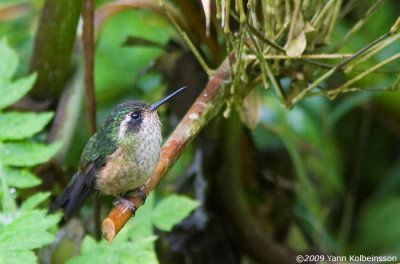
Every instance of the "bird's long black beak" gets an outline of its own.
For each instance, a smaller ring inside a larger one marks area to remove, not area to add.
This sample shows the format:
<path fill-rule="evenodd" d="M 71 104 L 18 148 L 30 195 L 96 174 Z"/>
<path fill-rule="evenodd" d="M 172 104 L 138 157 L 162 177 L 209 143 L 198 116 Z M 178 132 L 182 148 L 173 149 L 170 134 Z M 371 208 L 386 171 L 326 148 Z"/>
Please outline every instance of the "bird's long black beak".
<path fill-rule="evenodd" d="M 186 86 L 185 86 L 183 87 L 182 87 L 175 91 L 171 94 L 167 96 L 155 103 L 150 106 L 149 110 L 152 111 L 156 110 L 158 107 L 176 95 L 185 89 L 186 89 Z"/>

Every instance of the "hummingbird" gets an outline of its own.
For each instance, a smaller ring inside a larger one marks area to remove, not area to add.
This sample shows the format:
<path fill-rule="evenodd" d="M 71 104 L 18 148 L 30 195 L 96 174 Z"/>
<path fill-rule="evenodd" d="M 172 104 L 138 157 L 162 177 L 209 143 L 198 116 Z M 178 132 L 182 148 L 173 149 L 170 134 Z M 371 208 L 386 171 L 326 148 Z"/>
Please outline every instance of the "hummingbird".
<path fill-rule="evenodd" d="M 141 188 L 149 178 L 159 160 L 162 140 L 161 125 L 157 112 L 158 107 L 186 88 L 182 87 L 159 101 L 151 105 L 139 100 L 133 100 L 122 103 L 115 107 L 95 134 L 90 138 L 81 155 L 79 168 L 68 185 L 50 206 L 49 213 L 53 212 L 58 209 L 63 209 L 65 220 L 69 218 L 82 207 L 86 199 L 94 193 L 102 193 L 118 197 L 120 202 L 127 203 L 129 208 L 135 211 L 134 205 L 121 197 L 125 195 L 141 195 L 143 202 L 145 198 Z"/>

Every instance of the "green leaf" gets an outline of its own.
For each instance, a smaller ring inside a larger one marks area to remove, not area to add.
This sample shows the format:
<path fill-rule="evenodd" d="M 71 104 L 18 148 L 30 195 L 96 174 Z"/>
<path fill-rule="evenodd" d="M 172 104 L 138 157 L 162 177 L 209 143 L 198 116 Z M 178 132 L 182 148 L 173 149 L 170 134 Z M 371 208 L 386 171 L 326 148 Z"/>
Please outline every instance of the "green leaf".
<path fill-rule="evenodd" d="M 13 215 L 17 212 L 17 205 L 14 199 L 13 198 L 9 188 L 7 188 L 7 179 L 4 171 L 4 167 L 2 163 L 0 161 L 0 173 L 1 199 L 1 205 L 2 213 L 6 214 Z M 8 221 L 8 220 L 4 221 L 0 221 L 0 222 L 5 223 L 9 222 Z"/>
<path fill-rule="evenodd" d="M 115 241 L 111 244 L 103 240 L 103 241 L 98 242 L 93 238 L 89 236 L 86 236 L 83 241 L 80 255 L 69 260 L 67 263 L 72 264 L 100 263 L 104 263 L 104 259 L 108 263 L 158 263 L 157 258 L 154 251 L 147 250 L 149 244 L 154 243 L 155 238 L 154 236 L 146 237 L 142 237 L 140 241 L 128 242 L 119 242 Z"/>
<path fill-rule="evenodd" d="M 97 241 L 92 237 L 88 235 L 86 235 L 82 242 L 81 249 L 81 253 L 87 253 L 92 251 L 96 249 L 96 246 L 98 246 Z"/>
<path fill-rule="evenodd" d="M 27 211 L 31 210 L 35 208 L 41 203 L 50 197 L 50 192 L 40 192 L 31 196 L 23 202 L 20 208 L 21 211 Z"/>
<path fill-rule="evenodd" d="M 34 174 L 29 171 L 25 169 L 19 170 L 21 169 L 13 169 L 8 167 L 4 167 L 3 170 L 6 177 L 7 186 L 11 187 L 22 188 L 28 188 L 36 186 L 40 184 L 41 180 L 37 178 Z"/>
<path fill-rule="evenodd" d="M 61 143 L 59 142 L 48 145 L 41 144 L 37 143 L 25 142 L 15 142 L 11 143 L 4 143 L 0 148 L 0 158 L 5 165 L 18 166 L 32 166 L 43 163 L 49 160 L 53 156 L 54 156 L 61 146 Z"/>
<path fill-rule="evenodd" d="M 50 243 L 55 239 L 54 235 L 46 231 L 57 224 L 61 218 L 61 214 L 56 214 L 46 215 L 45 210 L 33 210 L 35 211 L 22 212 L 14 221 L 0 229 L 0 255 L 6 252 L 35 249 Z"/>
<path fill-rule="evenodd" d="M 37 258 L 35 254 L 31 251 L 27 250 L 18 250 L 16 251 L 12 251 L 2 252 L 0 255 L 0 263 L 5 263 L 23 264 L 32 263 L 37 263 Z"/>
<path fill-rule="evenodd" d="M 37 113 L 28 113 L 10 112 L 5 113 L 0 113 L 0 140 L 16 140 L 26 138 L 31 136 L 37 133 L 42 130 L 45 126 L 51 119 L 53 117 L 53 113 L 49 112 Z"/>
<path fill-rule="evenodd" d="M 37 74 L 33 73 L 27 77 L 18 79 L 18 80 L 12 83 L 4 83 L 0 82 L 0 94 L 3 94 L 0 98 L 0 110 L 16 102 L 20 99 L 30 90 L 36 79 Z"/>
<path fill-rule="evenodd" d="M 67 262 L 70 264 L 91 263 L 98 262 L 103 263 L 105 258 L 110 263 L 158 263 L 157 257 L 154 248 L 154 242 L 157 237 L 152 234 L 152 224 L 161 221 L 166 223 L 158 225 L 164 230 L 171 229 L 174 224 L 181 221 L 191 211 L 199 204 L 187 197 L 174 195 L 164 199 L 154 208 L 154 195 L 150 195 L 147 199 L 145 204 L 140 208 L 135 217 L 128 222 L 115 239 L 112 244 L 105 241 L 98 242 L 93 238 L 87 235 L 84 239 L 81 248 L 81 254 Z"/>
<path fill-rule="evenodd" d="M 0 52 L 1 56 L 0 65 L 0 83 L 5 82 L 10 80 L 14 74 L 17 68 L 18 64 L 18 58 L 17 54 L 13 49 L 9 47 L 9 46 L 4 38 L 0 41 Z"/>
<path fill-rule="evenodd" d="M 174 225 L 182 221 L 186 217 L 188 216 L 191 211 L 199 205 L 199 203 L 195 201 L 184 196 L 176 195 L 172 195 L 162 200 L 156 207 L 153 213 L 152 218 L 153 224 L 158 228 L 164 231 L 170 231 Z"/>
<path fill-rule="evenodd" d="M 115 16 L 111 16 L 109 20 L 105 23 L 96 48 L 95 71 L 95 86 L 98 91 L 102 91 L 105 89 L 113 89 L 113 87 L 128 87 L 132 84 L 133 76 L 138 76 L 143 68 L 162 53 L 161 48 L 153 48 L 148 46 L 144 47 L 127 48 L 121 45 L 125 40 L 127 36 L 133 36 L 156 42 L 162 44 L 168 42 L 172 31 L 169 30 L 167 23 L 158 16 L 147 12 L 136 12 L 133 16 L 131 12 L 121 12 Z M 133 25 L 139 23 L 144 20 L 151 22 L 146 25 L 142 23 L 142 28 L 128 27 L 123 26 L 129 24 Z M 100 93 L 99 100 L 110 100 L 110 97 L 104 98 Z M 135 63 L 131 63 L 134 59 Z M 124 75 L 125 72 L 129 75 Z"/>

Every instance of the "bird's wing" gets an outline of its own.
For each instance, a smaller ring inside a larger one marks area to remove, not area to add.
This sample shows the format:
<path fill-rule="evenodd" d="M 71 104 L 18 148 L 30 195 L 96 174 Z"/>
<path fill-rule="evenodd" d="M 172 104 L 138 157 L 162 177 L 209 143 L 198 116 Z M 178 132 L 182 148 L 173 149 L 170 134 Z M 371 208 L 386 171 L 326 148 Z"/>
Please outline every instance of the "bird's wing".
<path fill-rule="evenodd" d="M 82 207 L 86 199 L 96 191 L 95 187 L 96 175 L 99 170 L 105 166 L 106 158 L 114 152 L 116 148 L 116 144 L 113 144 L 112 139 L 108 138 L 99 138 L 100 134 L 94 134 L 87 144 L 82 154 L 80 164 L 80 170 L 76 173 L 68 186 L 52 204 L 48 212 L 53 212 L 59 208 L 63 209 L 65 218 L 68 219 L 77 211 Z"/>
<path fill-rule="evenodd" d="M 94 187 L 95 185 L 96 173 L 104 167 L 106 163 L 107 159 L 112 153 L 116 151 L 117 147 L 116 140 L 112 137 L 100 130 L 98 133 L 94 134 L 85 147 L 81 157 L 80 164 L 80 170 L 85 177 L 85 181 L 88 186 Z"/>

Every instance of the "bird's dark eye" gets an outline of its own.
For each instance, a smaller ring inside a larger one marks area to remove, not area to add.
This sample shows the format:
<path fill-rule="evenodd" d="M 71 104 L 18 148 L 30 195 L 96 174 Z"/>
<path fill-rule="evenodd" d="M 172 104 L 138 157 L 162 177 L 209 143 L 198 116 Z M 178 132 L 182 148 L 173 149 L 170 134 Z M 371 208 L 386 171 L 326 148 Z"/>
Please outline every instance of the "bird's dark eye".
<path fill-rule="evenodd" d="M 140 117 L 140 113 L 138 112 L 135 112 L 131 113 L 131 118 L 134 120 L 138 120 Z"/>

